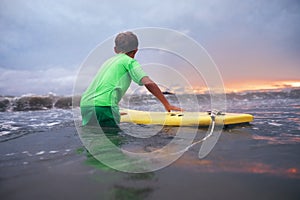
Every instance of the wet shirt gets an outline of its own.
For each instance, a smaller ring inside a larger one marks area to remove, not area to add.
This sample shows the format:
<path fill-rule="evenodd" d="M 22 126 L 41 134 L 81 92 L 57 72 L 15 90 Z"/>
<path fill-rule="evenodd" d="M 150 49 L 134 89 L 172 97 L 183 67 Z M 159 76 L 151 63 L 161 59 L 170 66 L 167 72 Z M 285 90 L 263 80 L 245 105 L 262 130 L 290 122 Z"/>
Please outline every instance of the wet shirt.
<path fill-rule="evenodd" d="M 90 106 L 118 106 L 119 102 L 129 87 L 132 80 L 139 85 L 143 85 L 141 79 L 147 75 L 143 70 L 138 62 L 134 59 L 130 57 L 125 54 L 117 54 L 109 59 L 103 64 L 98 72 L 92 82 L 82 96 L 80 105 L 81 107 Z"/>

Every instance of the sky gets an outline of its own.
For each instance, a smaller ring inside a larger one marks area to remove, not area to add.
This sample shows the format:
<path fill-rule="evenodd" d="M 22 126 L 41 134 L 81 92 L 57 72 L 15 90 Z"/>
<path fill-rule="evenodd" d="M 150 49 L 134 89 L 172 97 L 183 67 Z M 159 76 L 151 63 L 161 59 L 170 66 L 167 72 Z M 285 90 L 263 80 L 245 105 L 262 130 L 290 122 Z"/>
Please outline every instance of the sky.
<path fill-rule="evenodd" d="M 185 34 L 203 46 L 215 63 L 221 75 L 226 89 L 230 90 L 251 89 L 259 89 L 264 87 L 299 86 L 300 78 L 300 2 L 296 0 L 275 0 L 271 1 L 251 0 L 240 1 L 236 0 L 187 0 L 183 1 L 163 0 L 142 1 L 138 0 L 119 1 L 115 0 L 72 0 L 0 0 L 0 95 L 45 94 L 51 92 L 61 95 L 72 95 L 73 85 L 81 65 L 92 50 L 104 41 L 120 32 L 143 27 L 158 27 L 176 30 Z M 152 78 L 159 82 L 162 78 L 154 73 Z M 179 72 L 187 70 L 178 68 Z M 140 57 L 144 56 L 140 51 Z"/>

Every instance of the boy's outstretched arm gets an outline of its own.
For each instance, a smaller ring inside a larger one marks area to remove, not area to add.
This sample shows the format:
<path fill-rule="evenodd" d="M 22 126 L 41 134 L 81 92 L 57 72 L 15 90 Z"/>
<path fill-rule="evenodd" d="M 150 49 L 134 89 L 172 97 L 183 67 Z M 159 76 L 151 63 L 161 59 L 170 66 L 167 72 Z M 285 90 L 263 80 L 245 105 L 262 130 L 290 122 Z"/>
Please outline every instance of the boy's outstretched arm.
<path fill-rule="evenodd" d="M 143 77 L 141 81 L 145 86 L 148 90 L 150 92 L 157 98 L 159 99 L 164 106 L 167 111 L 170 112 L 171 110 L 178 111 L 182 111 L 182 109 L 178 107 L 171 105 L 162 93 L 160 89 L 155 82 L 152 81 L 149 77 L 145 76 L 146 77 Z"/>

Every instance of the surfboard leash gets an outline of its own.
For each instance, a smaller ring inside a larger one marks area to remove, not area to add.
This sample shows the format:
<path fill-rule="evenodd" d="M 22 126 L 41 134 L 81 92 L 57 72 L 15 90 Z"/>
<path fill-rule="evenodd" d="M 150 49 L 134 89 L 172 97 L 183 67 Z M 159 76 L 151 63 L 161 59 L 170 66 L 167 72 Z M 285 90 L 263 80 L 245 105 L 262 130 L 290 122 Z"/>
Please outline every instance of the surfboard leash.
<path fill-rule="evenodd" d="M 210 137 L 211 137 L 214 131 L 215 125 L 215 119 L 217 115 L 223 115 L 223 113 L 219 111 L 215 110 L 211 110 L 213 111 L 209 111 L 210 116 L 212 120 L 211 128 L 209 134 L 207 135 L 203 138 L 198 141 L 194 142 L 190 145 L 184 149 L 178 152 L 175 153 L 177 154 L 188 151 L 190 148 L 200 143 L 205 141 L 206 140 Z"/>

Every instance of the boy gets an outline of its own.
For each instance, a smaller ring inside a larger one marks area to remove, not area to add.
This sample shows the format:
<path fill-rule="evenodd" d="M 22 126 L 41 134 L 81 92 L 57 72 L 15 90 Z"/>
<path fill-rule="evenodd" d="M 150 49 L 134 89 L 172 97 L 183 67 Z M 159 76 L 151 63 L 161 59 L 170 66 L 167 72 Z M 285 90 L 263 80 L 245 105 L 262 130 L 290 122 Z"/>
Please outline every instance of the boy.
<path fill-rule="evenodd" d="M 135 55 L 138 50 L 138 40 L 136 35 L 131 32 L 124 32 L 117 35 L 115 39 L 115 45 L 114 50 L 116 55 L 106 61 L 96 75 L 94 79 L 82 96 L 80 105 L 82 117 L 82 125 L 92 125 L 97 123 L 102 127 L 116 127 L 117 129 L 120 121 L 120 116 L 118 104 L 130 85 L 131 80 L 140 85 L 144 85 L 152 94 L 160 100 L 168 112 L 172 110 L 181 111 L 181 108 L 170 105 L 168 101 L 164 96 L 159 88 L 145 73 L 138 62 L 134 59 Z"/>

